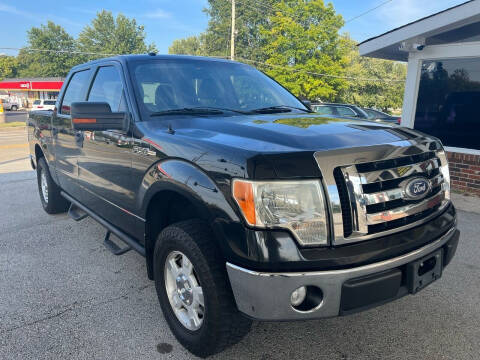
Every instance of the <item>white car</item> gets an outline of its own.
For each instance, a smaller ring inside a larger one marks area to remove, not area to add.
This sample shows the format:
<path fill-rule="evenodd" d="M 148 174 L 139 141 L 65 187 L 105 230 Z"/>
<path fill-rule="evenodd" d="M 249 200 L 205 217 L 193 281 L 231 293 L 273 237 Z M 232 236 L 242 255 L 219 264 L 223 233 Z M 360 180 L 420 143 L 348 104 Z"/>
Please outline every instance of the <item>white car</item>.
<path fill-rule="evenodd" d="M 4 110 L 15 111 L 17 111 L 21 106 L 21 104 L 15 101 L 10 100 L 6 99 L 4 99 L 3 98 L 2 103 Z"/>
<path fill-rule="evenodd" d="M 32 107 L 32 110 L 54 110 L 55 106 L 56 100 L 51 100 L 41 99 L 37 99 L 39 100 L 35 100 Z"/>

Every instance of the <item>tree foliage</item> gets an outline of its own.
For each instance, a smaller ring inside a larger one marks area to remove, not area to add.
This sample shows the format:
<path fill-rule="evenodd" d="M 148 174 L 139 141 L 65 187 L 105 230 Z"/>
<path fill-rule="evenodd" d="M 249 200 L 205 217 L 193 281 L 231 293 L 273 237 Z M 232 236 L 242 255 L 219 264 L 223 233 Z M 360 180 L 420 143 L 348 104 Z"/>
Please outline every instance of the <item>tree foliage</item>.
<path fill-rule="evenodd" d="M 90 25 L 86 25 L 76 40 L 60 26 L 50 21 L 45 25 L 34 27 L 27 31 L 28 43 L 27 47 L 21 49 L 17 57 L 18 69 L 13 76 L 32 77 L 64 77 L 74 65 L 93 59 L 104 57 L 108 54 L 121 54 L 142 53 L 156 51 L 156 47 L 145 43 L 145 34 L 143 25 L 138 25 L 135 19 L 131 19 L 121 14 L 114 18 L 111 12 L 103 10 L 95 16 Z M 10 75 L 3 75 L 3 69 L 7 67 L 1 59 L 0 64 L 0 77 Z"/>
<path fill-rule="evenodd" d="M 406 75 L 406 67 L 403 63 L 361 57 L 354 41 L 346 34 L 340 34 L 340 30 L 343 25 L 343 17 L 336 13 L 330 2 L 327 6 L 322 0 L 243 0 L 236 3 L 236 29 L 235 54 L 237 60 L 248 62 L 270 75 L 295 94 L 313 100 L 348 102 L 385 109 L 400 107 L 403 99 L 404 81 L 383 81 L 383 79 L 393 79 L 404 80 Z M 223 0 L 208 0 L 208 7 L 204 10 L 209 17 L 209 22 L 205 33 L 185 39 L 176 40 L 169 49 L 170 53 L 216 56 L 229 56 L 230 49 L 231 2 Z M 356 78 L 367 79 L 378 79 L 378 81 L 357 80 Z"/>
<path fill-rule="evenodd" d="M 267 64 L 272 67 L 265 71 L 297 96 L 303 97 L 313 100 L 333 100 L 339 91 L 347 87 L 347 80 L 340 78 L 344 74 L 347 61 L 348 47 L 343 38 L 339 36 L 339 30 L 344 24 L 342 17 L 336 13 L 331 2 L 326 6 L 322 0 L 301 1 L 297 0 L 285 0 L 274 5 L 274 15 L 270 16 L 269 27 L 261 26 L 260 31 L 264 41 L 262 51 L 265 55 Z M 326 74 L 326 76 L 316 75 L 314 73 Z"/>
<path fill-rule="evenodd" d="M 18 69 L 18 62 L 16 58 L 14 56 L 0 55 L 0 80 L 4 79 L 5 78 L 11 78 L 16 76 Z"/>
<path fill-rule="evenodd" d="M 346 36 L 345 39 L 349 44 L 350 52 L 348 57 L 349 61 L 346 68 L 349 76 L 353 78 L 348 82 L 348 86 L 339 93 L 336 100 L 342 102 L 357 104 L 366 107 L 376 107 L 385 111 L 390 108 L 400 108 L 403 101 L 404 83 L 406 76 L 406 64 L 398 62 L 371 58 L 360 56 L 356 44 Z"/>
<path fill-rule="evenodd" d="M 122 54 L 145 53 L 153 51 L 157 51 L 154 44 L 146 45 L 145 40 L 146 36 L 143 25 L 138 25 L 134 18 L 130 19 L 122 14 L 118 14 L 115 19 L 110 11 L 102 10 L 92 21 L 91 25 L 87 25 L 79 35 L 78 40 L 78 47 L 80 51 L 88 53 L 107 54 Z M 86 55 L 89 57 L 103 57 L 106 55 Z"/>
<path fill-rule="evenodd" d="M 194 55 L 203 55 L 206 53 L 205 44 L 205 34 L 201 34 L 198 36 L 192 36 L 187 38 L 174 40 L 174 41 L 167 51 L 171 54 Z"/>
<path fill-rule="evenodd" d="M 75 39 L 71 36 L 60 26 L 50 21 L 45 25 L 38 27 L 33 27 L 27 32 L 28 42 L 28 46 L 20 50 L 18 57 L 19 69 L 19 76 L 26 77 L 26 76 L 39 77 L 65 76 L 72 66 L 76 65 L 79 61 L 79 56 L 68 52 L 72 51 L 76 51 L 76 44 Z M 41 49 L 47 51 L 38 51 L 35 49 Z"/>
<path fill-rule="evenodd" d="M 240 58 L 247 58 L 257 60 L 262 60 L 262 55 L 261 48 L 264 40 L 260 32 L 260 26 L 268 26 L 269 17 L 273 12 L 273 5 L 276 0 L 243 0 L 236 3 L 236 12 L 235 55 Z M 231 24 L 231 1 L 209 0 L 209 7 L 203 10 L 210 17 L 206 33 L 206 50 L 209 55 L 220 56 L 230 56 Z"/>

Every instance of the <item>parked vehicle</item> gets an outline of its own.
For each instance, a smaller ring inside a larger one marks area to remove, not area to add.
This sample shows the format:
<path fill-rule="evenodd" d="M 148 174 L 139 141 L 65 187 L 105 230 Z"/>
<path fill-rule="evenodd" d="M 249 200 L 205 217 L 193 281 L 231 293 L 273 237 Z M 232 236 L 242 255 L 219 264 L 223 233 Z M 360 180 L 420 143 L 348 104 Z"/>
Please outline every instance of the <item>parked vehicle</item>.
<path fill-rule="evenodd" d="M 401 121 L 401 117 L 397 116 L 393 116 L 383 112 L 374 109 L 368 108 L 362 108 L 362 109 L 368 116 L 369 120 L 385 122 L 400 125 Z"/>
<path fill-rule="evenodd" d="M 323 103 L 321 104 L 317 104 L 311 105 L 312 110 L 318 113 L 323 115 L 334 116 L 345 118 L 355 118 L 379 122 L 385 122 L 400 125 L 400 117 L 395 117 L 377 110 L 368 108 L 363 108 L 355 105 L 349 104 L 327 103 Z"/>
<path fill-rule="evenodd" d="M 56 102 L 56 100 L 38 99 L 33 102 L 32 110 L 54 110 Z"/>
<path fill-rule="evenodd" d="M 330 103 L 322 103 L 320 104 L 312 104 L 311 106 L 312 110 L 319 114 L 324 115 L 332 115 L 334 116 L 345 117 L 363 119 L 367 120 L 369 117 L 367 113 L 360 107 L 355 105 L 350 104 Z"/>
<path fill-rule="evenodd" d="M 39 194 L 44 211 L 52 214 L 66 211 L 77 222 L 89 215 L 108 230 L 103 244 L 116 256 L 133 249 L 146 258 L 147 276 L 154 281 L 165 319 L 179 342 L 194 354 L 203 357 L 214 354 L 239 341 L 250 330 L 251 320 L 308 320 L 350 314 L 415 293 L 439 278 L 455 253 L 459 239 L 454 208 L 450 200 L 450 180 L 446 153 L 438 140 L 412 130 L 364 121 L 320 116 L 312 112 L 278 83 L 248 65 L 220 59 L 182 56 L 157 56 L 153 54 L 121 56 L 98 60 L 73 67 L 63 85 L 55 112 L 31 111 L 28 130 L 32 165 L 37 171 Z"/>
<path fill-rule="evenodd" d="M 21 106 L 22 105 L 18 102 L 14 101 L 10 99 L 2 99 L 2 103 L 4 110 L 11 111 L 17 111 Z"/>

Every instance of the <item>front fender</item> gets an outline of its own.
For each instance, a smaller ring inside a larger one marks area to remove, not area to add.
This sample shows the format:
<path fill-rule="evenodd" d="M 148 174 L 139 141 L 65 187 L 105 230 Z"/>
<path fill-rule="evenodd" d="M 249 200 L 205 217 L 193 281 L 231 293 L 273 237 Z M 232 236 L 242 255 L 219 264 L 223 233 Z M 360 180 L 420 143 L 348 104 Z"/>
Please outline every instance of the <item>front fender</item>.
<path fill-rule="evenodd" d="M 145 218 L 150 201 L 154 195 L 161 191 L 174 191 L 191 201 L 203 219 L 211 221 L 219 217 L 224 218 L 228 218 L 234 221 L 241 221 L 223 194 L 213 180 L 201 169 L 195 165 L 186 161 L 179 159 L 170 159 L 155 163 L 146 173 L 142 181 L 141 187 L 138 193 L 137 202 L 137 207 L 142 217 Z"/>

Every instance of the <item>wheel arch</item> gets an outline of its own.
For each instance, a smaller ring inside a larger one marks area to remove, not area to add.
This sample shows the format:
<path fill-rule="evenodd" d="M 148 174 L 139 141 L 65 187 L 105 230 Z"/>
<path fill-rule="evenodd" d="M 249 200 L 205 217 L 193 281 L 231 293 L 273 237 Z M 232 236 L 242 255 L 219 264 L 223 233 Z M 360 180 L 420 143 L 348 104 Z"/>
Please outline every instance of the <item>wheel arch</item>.
<path fill-rule="evenodd" d="M 153 279 L 153 252 L 158 234 L 167 226 L 180 221 L 196 218 L 205 222 L 211 226 L 214 236 L 213 240 L 222 250 L 225 245 L 221 240 L 222 235 L 214 228 L 219 219 L 239 220 L 231 206 L 214 181 L 201 169 L 185 160 L 171 159 L 156 163 L 147 171 L 143 180 L 138 200 L 141 215 L 145 220 L 145 245 L 148 277 Z"/>

